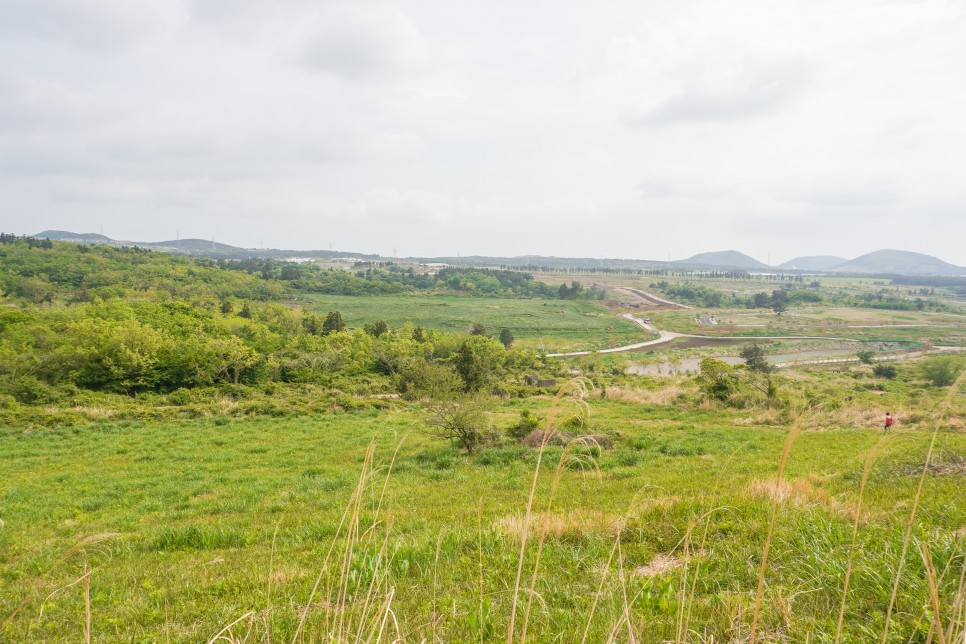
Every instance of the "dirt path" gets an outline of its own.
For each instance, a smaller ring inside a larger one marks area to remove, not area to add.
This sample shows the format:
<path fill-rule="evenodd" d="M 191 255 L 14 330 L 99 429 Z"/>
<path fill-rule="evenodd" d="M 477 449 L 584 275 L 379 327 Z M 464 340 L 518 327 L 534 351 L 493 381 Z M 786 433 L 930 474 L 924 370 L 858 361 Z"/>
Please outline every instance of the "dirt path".
<path fill-rule="evenodd" d="M 646 330 L 658 333 L 659 337 L 655 339 L 638 343 L 600 350 L 556 353 L 547 354 L 547 357 L 575 357 L 596 354 L 603 354 L 625 352 L 665 343 L 678 338 L 693 338 L 711 340 L 751 341 L 776 339 L 799 340 L 834 340 L 860 342 L 862 340 L 851 338 L 832 338 L 821 336 L 710 336 L 678 333 L 659 329 L 641 319 L 629 314 L 624 314 L 619 317 L 633 321 Z"/>
<path fill-rule="evenodd" d="M 689 310 L 693 308 L 689 306 L 661 298 L 651 293 L 632 287 L 617 287 L 615 290 L 629 294 L 643 301 L 651 306 L 661 306 Z"/>

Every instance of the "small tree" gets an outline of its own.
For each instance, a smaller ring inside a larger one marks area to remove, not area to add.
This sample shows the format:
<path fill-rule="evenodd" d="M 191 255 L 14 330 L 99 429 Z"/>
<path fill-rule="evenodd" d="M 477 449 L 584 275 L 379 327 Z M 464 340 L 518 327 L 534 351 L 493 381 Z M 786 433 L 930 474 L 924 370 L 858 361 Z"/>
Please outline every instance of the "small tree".
<path fill-rule="evenodd" d="M 329 335 L 329 334 L 345 330 L 346 325 L 340 312 L 338 311 L 333 311 L 328 313 L 323 323 L 322 330 L 323 335 Z"/>
<path fill-rule="evenodd" d="M 962 368 L 962 364 L 952 356 L 938 356 L 922 362 L 921 368 L 923 376 L 933 385 L 939 387 L 948 386 L 953 384 Z"/>
<path fill-rule="evenodd" d="M 740 353 L 740 357 L 745 360 L 746 366 L 752 371 L 760 373 L 770 373 L 773 369 L 772 365 L 767 360 L 764 349 L 755 343 L 743 348 Z"/>
<path fill-rule="evenodd" d="M 455 397 L 434 400 L 430 405 L 430 418 L 428 422 L 431 433 L 441 438 L 453 440 L 468 453 L 472 454 L 492 439 L 493 433 L 487 417 L 487 403 L 483 397 L 465 394 L 453 396 Z"/>
<path fill-rule="evenodd" d="M 474 323 L 471 328 L 470 334 L 476 336 L 487 336 L 487 328 L 484 324 L 478 323 Z"/>
<path fill-rule="evenodd" d="M 377 338 L 388 332 L 388 327 L 387 323 L 381 320 L 379 320 L 374 323 L 365 325 L 364 328 L 365 332 Z"/>
<path fill-rule="evenodd" d="M 704 358 L 700 365 L 701 372 L 698 378 L 699 387 L 709 397 L 724 401 L 738 389 L 739 382 L 734 368 L 724 362 L 711 358 Z"/>
<path fill-rule="evenodd" d="M 898 374 L 898 368 L 894 365 L 881 363 L 875 365 L 873 368 L 873 374 L 877 377 L 889 379 L 895 378 Z"/>
<path fill-rule="evenodd" d="M 759 345 L 753 344 L 742 349 L 740 355 L 745 361 L 745 365 L 748 370 L 748 383 L 753 387 L 764 393 L 768 399 L 774 399 L 777 395 L 777 388 L 772 378 L 773 367 L 767 360 L 765 352 Z"/>
<path fill-rule="evenodd" d="M 520 417 L 518 422 L 507 429 L 507 434 L 512 438 L 518 440 L 522 440 L 535 430 L 539 428 L 540 420 L 529 411 L 525 409 L 521 412 Z"/>
<path fill-rule="evenodd" d="M 874 362 L 875 352 L 871 350 L 863 350 L 856 353 L 856 357 L 864 364 L 870 365 Z"/>
<path fill-rule="evenodd" d="M 514 337 L 511 331 L 507 328 L 502 328 L 500 332 L 499 339 L 504 348 L 509 349 L 514 342 Z"/>
<path fill-rule="evenodd" d="M 454 357 L 453 364 L 457 372 L 464 382 L 465 391 L 472 392 L 480 391 L 485 385 L 488 379 L 488 375 L 483 361 L 481 357 L 469 342 L 465 342 L 459 349 Z"/>

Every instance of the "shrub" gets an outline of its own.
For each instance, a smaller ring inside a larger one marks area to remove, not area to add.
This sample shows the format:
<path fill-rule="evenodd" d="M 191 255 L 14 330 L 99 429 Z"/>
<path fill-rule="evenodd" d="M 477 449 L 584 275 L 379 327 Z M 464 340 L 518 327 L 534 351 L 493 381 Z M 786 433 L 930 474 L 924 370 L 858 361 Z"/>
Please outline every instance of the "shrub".
<path fill-rule="evenodd" d="M 880 364 L 875 365 L 873 369 L 873 374 L 877 377 L 889 379 L 895 378 L 898 374 L 898 370 L 895 365 L 887 364 Z"/>
<path fill-rule="evenodd" d="M 533 431 L 539 428 L 540 420 L 528 410 L 522 410 L 519 421 L 507 429 L 507 434 L 512 438 L 516 440 L 521 441 L 527 437 Z"/>
<path fill-rule="evenodd" d="M 921 370 L 925 379 L 935 386 L 939 387 L 953 385 L 963 366 L 961 361 L 952 356 L 939 356 L 922 361 Z"/>
<path fill-rule="evenodd" d="M 441 438 L 456 440 L 458 445 L 468 453 L 474 453 L 483 446 L 493 441 L 495 437 L 486 413 L 486 401 L 481 397 L 466 395 L 458 395 L 451 398 L 432 401 L 430 408 L 430 417 L 428 424 L 432 433 Z"/>

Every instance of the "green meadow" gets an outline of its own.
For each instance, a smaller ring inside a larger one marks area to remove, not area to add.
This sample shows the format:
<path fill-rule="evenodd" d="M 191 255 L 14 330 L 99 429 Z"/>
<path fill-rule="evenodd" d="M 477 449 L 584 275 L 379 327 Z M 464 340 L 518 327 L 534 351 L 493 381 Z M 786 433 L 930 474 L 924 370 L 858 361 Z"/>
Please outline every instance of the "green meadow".
<path fill-rule="evenodd" d="M 900 588 L 891 617 L 889 642 L 926 641 L 933 626 L 931 596 L 938 598 L 941 620 L 961 633 L 966 514 L 963 491 L 966 456 L 962 395 L 948 398 L 945 419 L 935 417 L 948 391 L 905 382 L 882 395 L 851 384 L 848 374 L 815 369 L 782 384 L 792 389 L 819 386 L 854 396 L 850 405 L 818 408 L 803 415 L 770 409 L 725 409 L 694 402 L 685 381 L 638 379 L 583 398 L 590 411 L 581 427 L 570 421 L 571 433 L 596 436 L 599 444 L 539 449 L 507 440 L 469 456 L 429 433 L 420 407 L 400 401 L 389 409 L 273 418 L 213 418 L 161 423 L 126 421 L 44 429 L 5 428 L 0 435 L 0 632 L 6 641 L 83 641 L 87 623 L 94 641 L 207 641 L 227 626 L 228 641 L 353 641 L 385 628 L 382 640 L 487 641 L 505 639 L 517 588 L 516 637 L 525 629 L 531 641 L 628 641 L 747 641 L 758 603 L 757 641 L 833 641 L 846 571 L 851 566 L 842 641 L 871 641 L 881 636 L 896 574 Z M 508 428 L 525 408 L 545 420 L 554 402 L 546 395 L 497 403 L 489 413 L 494 426 Z M 878 425 L 884 404 L 901 411 L 895 432 L 884 436 Z M 521 583 L 516 581 L 525 511 L 533 498 Z M 766 540 L 770 545 L 761 600 L 755 598 Z M 861 506 L 856 507 L 865 462 L 874 454 Z M 915 503 L 922 470 L 936 429 L 930 469 Z M 557 405 L 557 425 L 576 408 L 565 399 Z M 529 492 L 538 456 L 542 462 L 535 494 Z M 776 481 L 784 446 L 790 449 L 780 483 Z"/>
<path fill-rule="evenodd" d="M 748 282 L 746 295 L 682 282 L 660 287 L 693 300 L 727 303 L 707 309 L 653 311 L 613 300 L 615 283 L 550 286 L 522 273 L 451 267 L 431 277 L 393 265 L 345 273 L 263 259 L 216 263 L 154 253 L 0 236 L 0 642 L 689 642 L 855 642 L 963 644 L 966 622 L 966 354 L 950 350 L 921 356 L 923 343 L 966 345 L 958 300 L 924 285 L 881 293 L 881 285 L 798 287 L 758 296 L 765 284 Z M 783 335 L 763 345 L 685 337 L 638 352 L 551 358 L 545 352 L 613 347 L 648 339 L 648 333 L 620 314 L 651 316 L 658 329 L 708 335 Z M 764 354 L 837 352 L 844 348 L 862 361 L 772 370 Z M 692 375 L 631 375 L 627 361 L 672 363 L 690 359 Z M 738 367 L 712 359 L 746 350 Z M 884 413 L 893 412 L 897 426 L 883 433 Z M 899 361 L 882 355 L 912 347 Z M 700 324 L 712 312 L 722 324 Z"/>
<path fill-rule="evenodd" d="M 590 301 L 535 299 L 525 298 L 477 297 L 445 295 L 404 295 L 373 298 L 332 295 L 309 295 L 304 307 L 323 314 L 332 310 L 339 310 L 350 327 L 382 320 L 394 328 L 408 323 L 447 332 L 467 332 L 474 323 L 484 324 L 495 335 L 504 327 L 510 329 L 520 346 L 537 350 L 558 351 L 574 351 L 604 348 L 639 342 L 648 337 L 636 323 L 615 316 L 597 303 Z"/>

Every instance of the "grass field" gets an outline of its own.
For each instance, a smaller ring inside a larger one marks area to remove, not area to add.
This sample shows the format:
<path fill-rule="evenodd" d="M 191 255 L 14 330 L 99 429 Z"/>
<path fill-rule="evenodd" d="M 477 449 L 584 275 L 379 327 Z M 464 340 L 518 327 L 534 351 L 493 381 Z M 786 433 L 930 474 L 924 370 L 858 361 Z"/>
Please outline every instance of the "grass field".
<path fill-rule="evenodd" d="M 510 329 L 520 346 L 551 351 L 572 351 L 603 348 L 642 341 L 648 337 L 635 323 L 617 317 L 598 304 L 586 301 L 491 298 L 445 295 L 384 296 L 371 298 L 321 295 L 314 297 L 306 304 L 307 308 L 323 313 L 338 309 L 351 327 L 382 320 L 394 328 L 407 323 L 450 332 L 468 331 L 475 322 L 486 325 L 492 334 L 498 334 L 502 326 Z"/>
<path fill-rule="evenodd" d="M 291 641 L 305 612 L 304 641 L 326 641 L 341 616 L 341 633 L 364 631 L 394 588 L 386 630 L 410 641 L 486 641 L 506 639 L 525 507 L 538 452 L 514 443 L 468 456 L 427 433 L 419 409 L 400 402 L 395 409 L 283 419 L 212 419 L 158 424 L 102 422 L 83 428 L 0 430 L 0 621 L 3 641 L 84 641 L 86 593 L 93 641 L 206 641 L 239 617 L 231 640 Z M 813 413 L 793 442 L 781 485 L 774 481 L 793 416 L 770 409 L 721 410 L 685 401 L 687 382 L 638 380 L 590 399 L 589 432 L 613 439 L 589 467 L 563 465 L 553 503 L 549 502 L 553 467 L 567 459 L 560 447 L 549 448 L 534 505 L 535 523 L 547 529 L 533 593 L 524 593 L 516 619 L 519 636 L 527 597 L 532 600 L 527 629 L 531 641 L 603 641 L 615 628 L 625 642 L 628 619 L 638 641 L 748 641 L 768 524 L 776 508 L 757 641 L 832 641 L 846 566 L 853 561 L 843 641 L 879 641 L 917 485 L 945 390 L 900 382 L 884 393 L 871 391 L 843 372 L 801 372 L 782 386 L 824 392 L 828 407 Z M 927 545 L 940 580 L 936 591 L 943 623 L 952 618 L 966 553 L 964 400 L 959 395 L 938 438 L 915 519 L 888 642 L 925 641 L 931 625 L 930 592 L 919 543 Z M 350 540 L 338 528 L 373 443 L 379 471 L 358 498 L 358 533 Z M 497 426 L 507 427 L 525 407 L 544 417 L 552 401 L 541 397 L 497 403 L 491 417 Z M 855 504 L 866 456 L 877 451 L 860 510 L 856 554 L 849 558 Z M 311 592 L 332 543 L 355 545 L 346 555 L 339 548 L 310 603 Z M 885 438 L 877 425 L 886 408 L 898 413 L 898 429 Z M 539 540 L 534 536 L 527 550 L 522 587 L 528 586 Z M 388 479 L 384 477 L 397 445 L 401 445 Z"/>
<path fill-rule="evenodd" d="M 713 336 L 813 336 L 832 338 L 849 338 L 861 340 L 924 343 L 943 345 L 966 346 L 966 320 L 961 316 L 931 312 L 887 311 L 843 308 L 839 309 L 806 309 L 802 311 L 791 311 L 779 317 L 768 311 L 750 311 L 730 309 L 683 311 L 663 311 L 647 313 L 658 327 L 685 333 Z M 699 315 L 712 315 L 719 321 L 719 325 L 701 325 L 694 318 Z"/>

